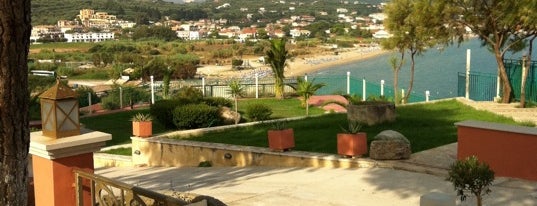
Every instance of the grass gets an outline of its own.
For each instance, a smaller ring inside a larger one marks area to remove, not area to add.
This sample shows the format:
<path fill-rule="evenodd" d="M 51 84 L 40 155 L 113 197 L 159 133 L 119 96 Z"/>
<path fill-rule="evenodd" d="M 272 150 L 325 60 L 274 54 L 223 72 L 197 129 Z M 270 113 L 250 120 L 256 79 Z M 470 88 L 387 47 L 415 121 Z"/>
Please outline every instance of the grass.
<path fill-rule="evenodd" d="M 268 98 L 264 99 L 239 99 L 239 113 L 244 114 L 248 105 L 257 103 L 264 104 L 268 106 L 272 109 L 273 113 L 270 117 L 274 119 L 301 116 L 305 116 L 305 108 L 301 106 L 301 104 L 299 100 L 295 98 L 291 98 L 280 100 L 272 98 Z M 309 114 L 312 115 L 322 114 L 325 112 L 323 109 L 315 107 L 310 107 Z"/>
<path fill-rule="evenodd" d="M 130 138 L 132 135 L 132 123 L 130 120 L 135 114 L 139 113 L 149 113 L 149 109 L 145 109 L 133 110 L 128 111 L 96 116 L 88 117 L 84 117 L 79 120 L 86 128 L 111 134 L 113 139 L 105 143 L 110 146 L 129 143 L 131 142 Z M 152 127 L 153 127 L 153 134 L 162 133 L 168 131 L 164 126 L 154 120 Z"/>
<path fill-rule="evenodd" d="M 367 133 L 369 143 L 376 135 L 384 130 L 394 130 L 399 132 L 408 138 L 412 145 L 412 151 L 417 152 L 452 143 L 457 142 L 457 130 L 454 123 L 468 119 L 517 125 L 520 124 L 509 118 L 508 118 L 484 111 L 478 111 L 455 100 L 450 100 L 431 104 L 427 104 L 403 106 L 397 107 L 397 120 L 394 122 L 369 127 L 365 126 L 361 130 Z M 290 122 L 286 125 L 294 129 L 295 135 L 295 150 L 328 153 L 336 153 L 336 134 L 342 131 L 340 126 L 347 126 L 346 114 L 330 114 L 317 117 L 312 117 L 302 120 Z M 209 133 L 202 136 L 183 138 L 195 141 L 222 143 L 263 147 L 267 147 L 268 143 L 266 134 L 271 125 L 266 125 L 238 128 L 219 132 Z"/>
<path fill-rule="evenodd" d="M 485 111 L 478 111 L 455 100 L 451 100 L 428 104 L 397 106 L 397 121 L 371 127 L 365 126 L 361 130 L 367 133 L 369 143 L 379 133 L 384 130 L 394 130 L 400 132 L 410 140 L 413 153 L 452 143 L 457 142 L 457 130 L 454 123 L 470 119 L 516 125 L 524 125 L 511 119 Z M 288 122 L 287 126 L 294 129 L 296 150 L 336 154 L 336 135 L 341 131 L 341 127 L 347 126 L 346 114 L 326 114 L 328 115 L 314 116 L 301 120 Z M 199 141 L 263 147 L 267 147 L 267 130 L 273 125 L 267 124 L 231 129 L 220 132 L 208 133 L 201 136 L 191 137 L 176 137 L 178 138 Z M 84 118 L 80 120 L 88 128 L 112 134 L 113 138 L 106 145 L 115 145 L 129 143 L 132 132 L 130 118 L 138 112 L 149 112 L 145 109 Z M 277 118 L 299 116 L 303 116 L 305 112 L 298 99 L 275 100 L 271 99 L 247 99 L 239 101 L 239 109 L 245 109 L 246 105 L 259 102 L 269 105 L 274 111 L 273 116 Z M 153 121 L 153 133 L 156 134 L 170 131 L 157 122 Z M 318 108 L 312 108 L 311 114 L 322 114 L 322 110 Z"/>
<path fill-rule="evenodd" d="M 87 128 L 112 134 L 112 140 L 107 142 L 107 146 L 111 146 L 121 144 L 130 143 L 130 138 L 132 134 L 132 124 L 130 120 L 136 113 L 149 113 L 149 109 L 136 110 L 102 115 L 81 118 L 80 121 Z M 300 106 L 300 100 L 293 98 L 291 99 L 278 100 L 272 99 L 248 99 L 240 100 L 239 105 L 239 112 L 244 114 L 247 104 L 260 103 L 265 104 L 273 109 L 273 113 L 272 118 L 280 118 L 300 116 L 305 116 L 305 109 Z M 153 121 L 153 134 L 163 133 L 173 131 L 164 127 L 164 126 L 157 121 Z M 310 108 L 310 114 L 320 114 L 324 112 L 322 109 L 316 108 Z"/>

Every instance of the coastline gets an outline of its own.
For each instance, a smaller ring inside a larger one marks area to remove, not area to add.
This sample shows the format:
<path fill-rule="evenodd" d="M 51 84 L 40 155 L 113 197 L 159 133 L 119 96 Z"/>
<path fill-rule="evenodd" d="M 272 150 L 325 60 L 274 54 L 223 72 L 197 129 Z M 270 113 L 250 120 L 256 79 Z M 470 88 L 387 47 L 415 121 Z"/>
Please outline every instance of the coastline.
<path fill-rule="evenodd" d="M 310 73 L 316 72 L 334 66 L 341 65 L 364 60 L 388 53 L 390 52 L 379 47 L 360 47 L 362 48 L 344 49 L 338 51 L 338 55 L 333 54 L 316 54 L 303 57 L 296 57 L 292 60 L 288 60 L 288 65 L 285 69 L 284 75 L 287 77 L 292 77 L 301 76 Z M 224 65 L 220 66 L 212 65 L 202 65 L 198 70 L 197 74 L 207 78 L 253 78 L 256 73 L 261 77 L 270 76 L 272 71 L 269 65 L 265 65 L 258 61 L 257 57 L 243 58 L 251 68 L 242 70 L 235 70 L 231 68 L 231 65 Z"/>
<path fill-rule="evenodd" d="M 315 72 L 326 69 L 329 67 L 351 63 L 364 60 L 378 56 L 390 52 L 377 47 L 371 47 L 367 48 L 351 49 L 344 51 L 340 51 L 338 55 L 316 55 L 312 57 L 306 58 L 302 58 L 298 60 L 290 61 L 287 69 L 286 67 L 285 76 L 288 77 L 292 77 L 301 76 L 306 74 Z"/>

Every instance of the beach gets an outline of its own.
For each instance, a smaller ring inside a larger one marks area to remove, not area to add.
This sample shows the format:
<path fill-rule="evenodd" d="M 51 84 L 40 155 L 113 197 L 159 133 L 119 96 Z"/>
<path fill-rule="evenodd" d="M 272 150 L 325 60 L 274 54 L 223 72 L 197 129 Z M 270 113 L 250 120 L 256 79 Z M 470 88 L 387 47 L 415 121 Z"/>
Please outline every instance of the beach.
<path fill-rule="evenodd" d="M 383 50 L 379 47 L 358 47 L 360 48 L 344 49 L 339 50 L 337 55 L 333 52 L 329 54 L 326 53 L 322 54 L 311 55 L 295 57 L 288 61 L 288 65 L 285 69 L 285 77 L 290 77 L 301 76 L 337 65 L 341 65 L 363 60 L 387 53 L 390 51 Z M 198 68 L 198 75 L 208 78 L 254 78 L 256 74 L 261 78 L 263 77 L 272 76 L 270 65 L 266 65 L 259 61 L 259 57 L 246 57 L 243 59 L 248 68 L 240 70 L 232 69 L 231 65 L 203 65 Z"/>

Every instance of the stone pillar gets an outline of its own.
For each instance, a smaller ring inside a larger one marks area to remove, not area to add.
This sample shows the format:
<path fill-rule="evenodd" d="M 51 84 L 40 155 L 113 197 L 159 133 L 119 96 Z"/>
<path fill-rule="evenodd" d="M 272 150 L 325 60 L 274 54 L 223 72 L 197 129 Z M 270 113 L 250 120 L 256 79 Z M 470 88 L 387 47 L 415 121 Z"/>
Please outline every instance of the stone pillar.
<path fill-rule="evenodd" d="M 32 154 L 32 161 L 36 206 L 53 206 L 76 205 L 76 189 L 74 171 L 75 169 L 82 170 L 93 173 L 94 169 L 93 162 L 93 152 L 97 151 L 104 146 L 106 141 L 111 139 L 111 135 L 106 133 L 94 131 L 81 131 L 80 135 L 58 138 L 54 138 L 43 136 L 42 132 L 31 132 L 30 154 Z M 89 205 L 91 200 L 89 182 L 84 185 L 84 201 L 85 205 Z"/>

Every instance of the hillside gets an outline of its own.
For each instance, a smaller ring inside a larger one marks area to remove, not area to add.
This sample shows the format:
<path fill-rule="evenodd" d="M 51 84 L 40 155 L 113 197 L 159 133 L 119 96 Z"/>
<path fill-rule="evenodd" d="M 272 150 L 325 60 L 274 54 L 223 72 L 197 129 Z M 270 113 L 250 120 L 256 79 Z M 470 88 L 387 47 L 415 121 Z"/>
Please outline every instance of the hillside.
<path fill-rule="evenodd" d="M 213 19 L 218 19 L 222 18 L 227 19 L 233 24 L 247 24 L 269 22 L 273 22 L 279 19 L 296 15 L 309 15 L 314 16 L 318 19 L 333 20 L 337 18 L 336 8 L 343 8 L 348 9 L 349 13 L 356 12 L 357 16 L 381 11 L 375 5 L 384 0 L 353 1 L 325 0 L 275 1 L 231 0 L 210 1 L 195 3 L 185 3 L 181 4 L 170 1 L 179 2 L 180 0 L 91 0 L 32 0 L 32 25 L 49 24 L 54 24 L 61 19 L 70 20 L 74 19 L 80 10 L 86 8 L 106 12 L 116 16 L 121 19 L 133 21 L 139 24 L 146 24 L 151 21 L 157 21 L 161 19 L 165 16 L 169 16 L 173 19 L 178 20 L 196 20 L 204 18 Z M 323 16 L 318 12 L 325 11 L 329 15 Z M 231 6 L 226 7 L 221 7 L 226 3 Z M 246 18 L 246 14 L 251 14 L 251 18 Z M 262 7 L 266 11 L 259 11 Z"/>

